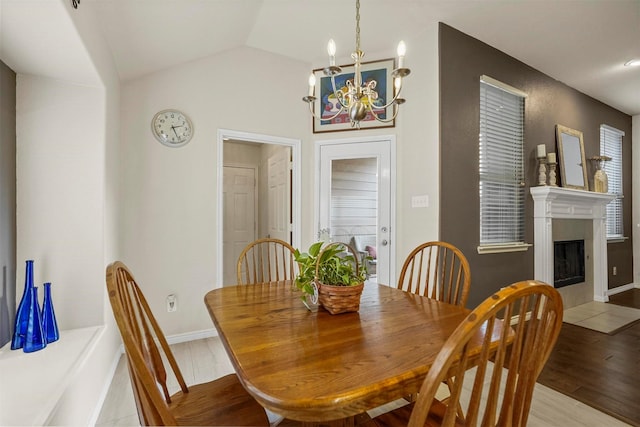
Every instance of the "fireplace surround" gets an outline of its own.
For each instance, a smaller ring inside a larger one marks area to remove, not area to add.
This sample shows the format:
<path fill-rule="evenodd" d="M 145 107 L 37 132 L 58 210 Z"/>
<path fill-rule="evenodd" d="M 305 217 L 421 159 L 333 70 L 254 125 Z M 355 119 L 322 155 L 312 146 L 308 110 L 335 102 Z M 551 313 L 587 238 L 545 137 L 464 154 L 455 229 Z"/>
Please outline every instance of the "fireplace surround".
<path fill-rule="evenodd" d="M 576 220 L 588 220 L 589 226 L 589 235 L 585 242 L 585 252 L 591 254 L 591 261 L 586 263 L 586 277 L 593 282 L 593 300 L 603 302 L 608 301 L 607 291 L 608 287 L 607 266 L 606 213 L 606 206 L 616 195 L 548 186 L 530 187 L 530 192 L 534 201 L 534 278 L 550 284 L 554 283 L 554 249 L 553 228 L 554 224 L 563 219 Z"/>

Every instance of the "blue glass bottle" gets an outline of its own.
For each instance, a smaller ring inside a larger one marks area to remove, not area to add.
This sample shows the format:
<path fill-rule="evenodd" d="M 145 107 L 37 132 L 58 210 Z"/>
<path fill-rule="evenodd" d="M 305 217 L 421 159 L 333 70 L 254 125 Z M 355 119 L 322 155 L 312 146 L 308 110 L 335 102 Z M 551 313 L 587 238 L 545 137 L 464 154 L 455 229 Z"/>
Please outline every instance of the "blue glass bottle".
<path fill-rule="evenodd" d="M 22 298 L 16 312 L 14 331 L 12 340 L 11 349 L 15 350 L 23 347 L 24 343 L 24 338 L 27 329 L 29 317 L 29 311 L 31 304 L 32 289 L 34 284 L 33 273 L 33 260 L 27 260 L 26 263 L 25 286 Z"/>
<path fill-rule="evenodd" d="M 44 283 L 44 296 L 42 314 L 42 326 L 46 338 L 46 342 L 49 343 L 59 340 L 59 332 L 56 319 L 51 296 L 51 283 Z"/>
<path fill-rule="evenodd" d="M 33 286 L 31 290 L 32 294 L 30 301 L 30 305 L 27 330 L 24 339 L 23 351 L 26 353 L 34 352 L 43 349 L 47 344 L 46 338 L 42 326 L 42 316 L 38 300 L 37 287 Z"/>

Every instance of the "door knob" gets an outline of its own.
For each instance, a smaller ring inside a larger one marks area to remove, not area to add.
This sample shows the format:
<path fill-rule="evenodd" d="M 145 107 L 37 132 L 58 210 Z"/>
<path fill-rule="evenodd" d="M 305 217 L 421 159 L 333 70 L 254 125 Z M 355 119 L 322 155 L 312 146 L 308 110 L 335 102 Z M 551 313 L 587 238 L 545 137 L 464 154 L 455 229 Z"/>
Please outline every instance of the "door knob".
<path fill-rule="evenodd" d="M 388 245 L 388 241 L 385 239 L 384 238 L 381 242 L 382 246 L 386 246 Z"/>

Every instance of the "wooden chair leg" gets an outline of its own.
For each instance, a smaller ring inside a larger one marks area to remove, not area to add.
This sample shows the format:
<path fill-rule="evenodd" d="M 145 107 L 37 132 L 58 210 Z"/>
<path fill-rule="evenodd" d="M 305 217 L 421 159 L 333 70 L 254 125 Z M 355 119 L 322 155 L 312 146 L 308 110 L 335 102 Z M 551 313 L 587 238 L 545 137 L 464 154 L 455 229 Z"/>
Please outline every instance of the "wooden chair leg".
<path fill-rule="evenodd" d="M 462 421 L 466 420 L 465 419 L 465 415 L 460 403 L 459 401 L 457 404 L 456 416 Z M 455 380 L 454 378 L 450 377 L 444 381 L 448 388 L 450 393 L 452 392 L 453 388 L 453 384 Z M 448 405 L 449 397 L 442 399 L 441 398 L 441 402 L 447 405 Z"/>

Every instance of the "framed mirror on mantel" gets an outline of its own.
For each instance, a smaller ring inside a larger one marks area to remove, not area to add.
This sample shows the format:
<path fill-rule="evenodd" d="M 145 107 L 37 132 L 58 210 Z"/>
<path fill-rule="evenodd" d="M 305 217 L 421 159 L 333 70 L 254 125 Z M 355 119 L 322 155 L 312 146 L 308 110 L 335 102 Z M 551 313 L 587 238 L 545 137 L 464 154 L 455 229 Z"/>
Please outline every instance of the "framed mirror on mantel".
<path fill-rule="evenodd" d="M 557 149 L 559 157 L 561 179 L 560 180 L 562 187 L 584 190 L 588 191 L 588 185 L 582 132 L 557 124 L 556 127 Z"/>

